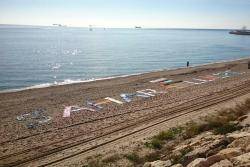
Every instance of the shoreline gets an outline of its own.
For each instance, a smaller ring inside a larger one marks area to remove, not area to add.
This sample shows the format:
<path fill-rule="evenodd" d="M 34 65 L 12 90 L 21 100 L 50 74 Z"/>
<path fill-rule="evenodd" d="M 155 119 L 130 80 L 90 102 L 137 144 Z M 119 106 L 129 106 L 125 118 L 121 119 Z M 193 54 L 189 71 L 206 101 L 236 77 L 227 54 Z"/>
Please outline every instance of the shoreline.
<path fill-rule="evenodd" d="M 186 69 L 192 70 L 191 69 L 206 67 L 206 66 L 219 64 L 236 62 L 238 61 L 242 61 L 250 59 L 250 55 L 249 57 L 247 57 L 236 59 L 228 60 L 224 60 L 208 63 L 200 64 L 192 66 L 189 66 L 189 68 L 185 67 L 187 66 L 182 67 L 161 69 L 148 71 L 149 72 L 144 72 L 131 74 L 117 75 L 104 77 L 93 79 L 95 78 L 85 80 L 81 80 L 81 78 L 79 81 L 75 80 L 71 80 L 68 84 L 67 81 L 69 79 L 67 79 L 62 82 L 57 83 L 59 84 L 49 83 L 43 83 L 35 85 L 25 87 L 21 88 L 8 89 L 0 90 L 0 94 L 12 93 L 21 92 L 29 90 L 35 90 L 40 89 L 53 88 L 63 86 L 72 85 L 90 84 L 94 82 L 103 81 L 105 81 L 115 79 L 127 78 L 135 76 L 138 76 L 162 72 L 169 72 L 181 70 Z"/>
<path fill-rule="evenodd" d="M 217 111 L 219 106 L 223 106 L 230 107 L 229 103 L 245 95 L 249 96 L 250 72 L 248 65 L 249 59 L 222 62 L 187 68 L 182 68 L 148 73 L 135 76 L 130 76 L 122 78 L 116 78 L 78 84 L 73 84 L 37 89 L 28 90 L 12 93 L 0 94 L 0 116 L 2 121 L 0 142 L 2 145 L 2 158 L 1 162 L 13 167 L 13 164 L 41 165 L 57 162 L 64 165 L 82 162 L 88 157 L 100 151 L 107 155 L 111 149 L 118 151 L 124 150 L 126 143 L 130 148 L 134 146 L 136 141 L 150 137 L 163 128 L 178 124 L 184 121 L 191 119 Z M 163 79 L 175 81 L 170 85 L 153 81 Z M 143 93 L 138 96 L 128 97 L 123 95 L 138 95 L 138 93 Z"/>

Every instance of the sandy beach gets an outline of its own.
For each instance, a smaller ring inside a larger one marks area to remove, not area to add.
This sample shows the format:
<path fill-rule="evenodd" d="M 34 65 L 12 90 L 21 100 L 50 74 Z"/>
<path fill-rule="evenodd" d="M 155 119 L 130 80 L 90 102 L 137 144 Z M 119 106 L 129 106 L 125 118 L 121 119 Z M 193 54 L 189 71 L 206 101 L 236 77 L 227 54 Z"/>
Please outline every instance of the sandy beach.
<path fill-rule="evenodd" d="M 249 58 L 234 61 L 217 63 L 173 70 L 165 70 L 137 75 L 128 76 L 90 82 L 56 86 L 12 92 L 0 93 L 0 116 L 1 120 L 0 135 L 0 142 L 2 147 L 0 149 L 0 164 L 12 166 L 27 163 L 35 166 L 39 166 L 49 159 L 54 162 L 51 157 L 63 156 L 61 152 L 74 147 L 72 153 L 82 148 L 76 144 L 84 139 L 85 140 L 108 133 L 116 128 L 118 132 L 120 127 L 124 127 L 133 124 L 133 130 L 146 125 L 136 125 L 139 120 L 145 117 L 150 118 L 158 114 L 160 108 L 163 112 L 169 108 L 177 106 L 186 102 L 195 103 L 194 99 L 204 99 L 214 96 L 219 92 L 241 89 L 247 89 L 250 79 L 250 75 L 248 67 Z M 67 117 L 63 117 L 65 106 L 76 106 L 88 108 L 73 112 Z M 130 102 L 126 102 L 120 94 L 136 94 L 141 96 L 134 95 Z M 69 147 L 53 152 L 57 147 L 65 146 L 69 144 Z M 165 80 L 171 80 L 169 84 L 156 81 L 160 79 Z M 43 111 L 37 115 L 32 115 L 32 112 L 42 109 Z M 143 96 L 138 91 L 144 93 L 149 90 L 149 97 Z M 93 143 L 87 143 L 92 146 L 100 141 L 94 139 Z M 91 102 L 98 105 L 99 109 L 95 106 L 88 104 Z M 109 100 L 110 98 L 123 104 L 120 104 Z M 115 136 L 118 136 L 124 132 L 121 131 Z M 50 157 L 45 157 L 50 154 L 54 154 Z M 151 123 L 157 120 L 155 118 Z M 56 163 L 55 166 L 61 166 Z M 246 90 L 246 94 L 250 92 Z"/>

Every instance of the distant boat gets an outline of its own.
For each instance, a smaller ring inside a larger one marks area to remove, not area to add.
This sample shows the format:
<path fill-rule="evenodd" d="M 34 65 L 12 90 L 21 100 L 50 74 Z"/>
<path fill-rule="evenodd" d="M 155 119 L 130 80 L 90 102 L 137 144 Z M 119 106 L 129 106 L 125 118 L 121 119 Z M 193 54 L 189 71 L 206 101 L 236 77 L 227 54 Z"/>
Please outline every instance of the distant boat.
<path fill-rule="evenodd" d="M 135 29 L 141 29 L 143 27 L 137 26 L 135 26 Z"/>
<path fill-rule="evenodd" d="M 240 30 L 234 30 L 229 32 L 230 34 L 241 35 L 250 35 L 250 30 L 247 30 L 245 26 Z"/>
<path fill-rule="evenodd" d="M 53 24 L 53 26 L 64 27 L 68 27 L 66 25 L 58 24 Z"/>
<path fill-rule="evenodd" d="M 53 24 L 53 26 L 57 26 L 61 27 L 63 25 L 59 24 Z"/>
<path fill-rule="evenodd" d="M 89 31 L 93 31 L 93 29 L 92 25 L 89 25 Z"/>

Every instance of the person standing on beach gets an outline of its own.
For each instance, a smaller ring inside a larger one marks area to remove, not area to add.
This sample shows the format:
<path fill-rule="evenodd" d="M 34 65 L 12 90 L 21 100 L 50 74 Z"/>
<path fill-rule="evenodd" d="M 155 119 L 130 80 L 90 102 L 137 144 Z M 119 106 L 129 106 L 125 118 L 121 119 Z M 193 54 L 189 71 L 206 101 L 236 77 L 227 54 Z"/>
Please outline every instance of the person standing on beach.
<path fill-rule="evenodd" d="M 189 67 L 189 61 L 187 61 L 187 67 Z"/>

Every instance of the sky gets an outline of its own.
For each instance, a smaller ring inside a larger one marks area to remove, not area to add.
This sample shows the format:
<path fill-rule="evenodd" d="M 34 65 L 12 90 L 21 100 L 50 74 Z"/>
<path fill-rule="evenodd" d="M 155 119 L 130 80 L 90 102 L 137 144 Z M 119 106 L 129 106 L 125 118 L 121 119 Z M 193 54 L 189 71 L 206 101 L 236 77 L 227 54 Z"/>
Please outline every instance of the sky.
<path fill-rule="evenodd" d="M 0 24 L 40 25 L 48 26 L 54 24 L 60 24 L 77 27 L 88 27 L 89 25 L 93 25 L 93 27 L 116 27 L 125 28 L 137 26 L 140 26 L 144 28 L 219 28 L 240 28 L 244 26 L 250 27 L 250 0 L 0 0 Z"/>

